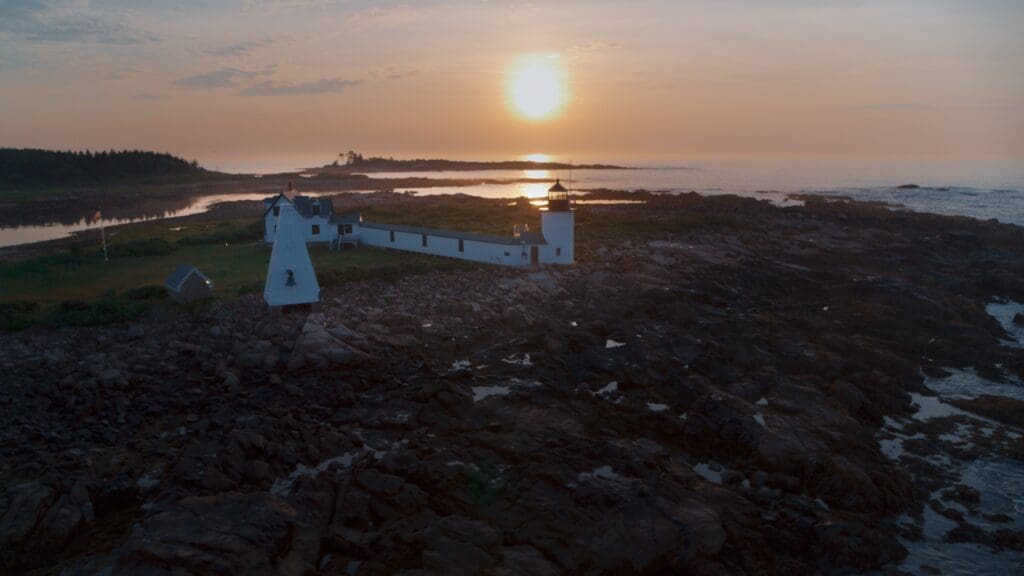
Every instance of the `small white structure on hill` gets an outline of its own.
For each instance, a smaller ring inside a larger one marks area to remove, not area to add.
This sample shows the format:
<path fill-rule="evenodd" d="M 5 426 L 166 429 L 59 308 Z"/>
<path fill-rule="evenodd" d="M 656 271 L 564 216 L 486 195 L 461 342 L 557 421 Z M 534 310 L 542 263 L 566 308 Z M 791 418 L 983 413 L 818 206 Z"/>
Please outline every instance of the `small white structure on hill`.
<path fill-rule="evenodd" d="M 298 218 L 298 224 L 304 241 L 329 243 L 333 246 L 353 245 L 365 245 L 510 266 L 525 266 L 541 264 L 572 264 L 574 260 L 574 215 L 567 190 L 557 181 L 548 191 L 548 207 L 541 210 L 541 231 L 517 230 L 510 236 L 506 237 L 364 221 L 359 213 L 334 214 L 330 199 L 301 196 L 287 197 L 283 193 L 265 200 L 264 226 L 266 243 L 275 243 L 286 206 L 290 207 Z"/>
<path fill-rule="evenodd" d="M 304 224 L 290 202 L 280 206 L 273 247 L 264 288 L 264 298 L 268 305 L 275 307 L 318 303 L 320 299 L 320 289 L 302 232 Z"/>

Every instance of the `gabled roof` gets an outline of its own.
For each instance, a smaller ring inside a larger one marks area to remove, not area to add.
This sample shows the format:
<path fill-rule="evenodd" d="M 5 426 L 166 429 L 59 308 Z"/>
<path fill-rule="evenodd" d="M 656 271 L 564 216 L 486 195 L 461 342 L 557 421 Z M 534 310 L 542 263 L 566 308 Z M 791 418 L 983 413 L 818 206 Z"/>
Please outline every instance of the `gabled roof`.
<path fill-rule="evenodd" d="M 198 275 L 201 279 L 209 283 L 212 283 L 205 275 L 192 265 L 183 263 L 178 265 L 172 273 L 168 277 L 165 282 L 166 287 L 175 291 L 180 291 L 184 283 L 190 275 L 194 274 Z"/>
<path fill-rule="evenodd" d="M 334 214 L 330 217 L 329 222 L 332 224 L 348 224 L 359 223 L 361 218 L 360 212 L 346 212 L 348 213 Z"/>
<path fill-rule="evenodd" d="M 518 239 L 511 236 L 499 236 L 419 227 L 391 224 L 364 222 L 360 224 L 361 228 L 367 228 L 423 235 L 449 238 L 505 245 L 538 244 L 547 244 L 542 232 L 523 232 Z"/>
<path fill-rule="evenodd" d="M 330 218 L 333 213 L 333 204 L 331 199 L 322 197 L 315 198 L 303 195 L 296 195 L 289 199 L 283 192 L 276 196 L 264 199 L 264 205 L 267 207 L 264 213 L 264 217 L 275 206 L 283 199 L 292 205 L 300 216 L 307 218 L 314 216 L 314 206 L 318 204 L 320 207 L 320 216 Z"/>
<path fill-rule="evenodd" d="M 283 199 L 287 202 L 290 202 L 285 194 L 282 192 L 275 196 L 266 198 L 264 200 L 264 205 L 267 207 L 264 213 L 263 217 L 272 210 L 274 206 L 278 204 L 281 199 Z"/>
<path fill-rule="evenodd" d="M 291 201 L 297 213 L 306 218 L 314 216 L 314 206 L 319 205 L 320 209 L 319 216 L 324 217 L 330 217 L 333 212 L 333 205 L 331 200 L 327 198 L 313 198 L 308 196 L 296 195 Z"/>

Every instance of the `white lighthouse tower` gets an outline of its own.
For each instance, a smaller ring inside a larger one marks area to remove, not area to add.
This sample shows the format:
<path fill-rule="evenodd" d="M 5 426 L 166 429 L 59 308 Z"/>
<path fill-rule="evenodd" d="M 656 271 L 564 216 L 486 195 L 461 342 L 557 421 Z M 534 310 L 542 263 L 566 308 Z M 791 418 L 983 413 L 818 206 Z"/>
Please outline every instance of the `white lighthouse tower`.
<path fill-rule="evenodd" d="M 320 289 L 302 232 L 303 222 L 291 203 L 283 203 L 280 208 L 275 239 L 268 267 L 264 290 L 264 299 L 269 306 L 274 307 L 313 304 L 320 302 Z"/>
<path fill-rule="evenodd" d="M 555 184 L 548 190 L 548 203 L 547 208 L 541 209 L 541 227 L 546 244 L 541 247 L 544 252 L 544 257 L 540 260 L 545 263 L 568 264 L 574 263 L 574 216 L 567 189 L 561 185 L 560 180 L 556 180 Z"/>

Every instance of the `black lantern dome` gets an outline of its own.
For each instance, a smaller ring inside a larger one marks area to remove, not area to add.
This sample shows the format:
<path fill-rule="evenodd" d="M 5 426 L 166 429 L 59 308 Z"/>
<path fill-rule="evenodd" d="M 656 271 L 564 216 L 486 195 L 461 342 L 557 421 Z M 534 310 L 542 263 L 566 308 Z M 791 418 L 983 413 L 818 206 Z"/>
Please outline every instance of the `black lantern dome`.
<path fill-rule="evenodd" d="M 570 211 L 570 206 L 568 190 L 560 184 L 560 178 L 548 191 L 548 211 Z"/>

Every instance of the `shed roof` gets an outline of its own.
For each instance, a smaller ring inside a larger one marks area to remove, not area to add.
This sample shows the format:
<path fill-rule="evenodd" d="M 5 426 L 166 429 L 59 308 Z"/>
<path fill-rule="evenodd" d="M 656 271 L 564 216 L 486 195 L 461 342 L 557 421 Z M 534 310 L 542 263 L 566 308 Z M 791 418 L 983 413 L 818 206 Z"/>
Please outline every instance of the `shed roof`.
<path fill-rule="evenodd" d="M 402 225 L 367 222 L 363 222 L 359 225 L 363 228 L 377 229 L 407 233 L 450 238 L 463 240 L 506 245 L 537 244 L 547 244 L 542 232 L 523 232 L 519 238 L 456 231 L 435 229 Z"/>
<path fill-rule="evenodd" d="M 180 291 L 185 281 L 192 273 L 196 274 L 205 281 L 210 282 L 209 278 L 192 265 L 184 263 L 177 266 L 173 272 L 169 275 L 165 281 L 165 285 L 170 289 L 176 291 Z"/>

